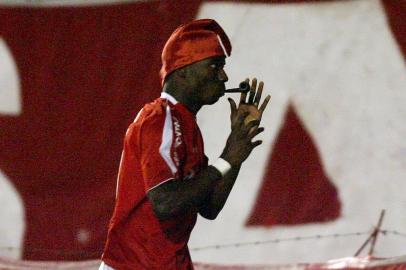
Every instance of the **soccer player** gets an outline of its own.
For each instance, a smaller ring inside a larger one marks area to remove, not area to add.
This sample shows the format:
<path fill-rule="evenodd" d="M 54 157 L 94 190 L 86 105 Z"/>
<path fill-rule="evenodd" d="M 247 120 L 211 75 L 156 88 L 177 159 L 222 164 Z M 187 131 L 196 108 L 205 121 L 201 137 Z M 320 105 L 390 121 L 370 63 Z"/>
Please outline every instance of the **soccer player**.
<path fill-rule="evenodd" d="M 271 96 L 266 97 L 263 103 L 259 106 L 263 88 L 263 83 L 253 79 L 249 94 L 242 94 L 239 105 L 229 98 L 231 110 L 231 130 L 223 151 L 219 158 L 210 165 L 204 153 L 203 139 L 196 121 L 196 115 L 202 106 L 216 103 L 225 93 L 225 82 L 229 79 L 224 71 L 225 59 L 231 52 L 231 44 L 223 29 L 214 20 L 204 19 L 182 25 L 176 29 L 167 42 L 162 53 L 162 68 L 160 74 L 163 87 L 161 97 L 143 107 L 127 130 L 118 176 L 116 204 L 110 226 L 100 269 L 131 270 L 145 269 L 172 270 L 193 269 L 187 244 L 198 214 L 208 219 L 215 219 L 223 207 L 238 175 L 241 165 L 255 148 L 262 142 L 253 138 L 265 129 L 258 124 Z"/>

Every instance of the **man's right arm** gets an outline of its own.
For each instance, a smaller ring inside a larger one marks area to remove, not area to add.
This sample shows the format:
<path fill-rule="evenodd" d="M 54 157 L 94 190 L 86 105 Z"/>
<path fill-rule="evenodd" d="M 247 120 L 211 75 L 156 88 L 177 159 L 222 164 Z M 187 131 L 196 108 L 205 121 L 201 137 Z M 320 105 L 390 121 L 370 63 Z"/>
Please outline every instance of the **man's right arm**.
<path fill-rule="evenodd" d="M 152 205 L 155 214 L 159 220 L 164 220 L 198 211 L 200 205 L 211 192 L 215 182 L 221 178 L 221 175 L 217 169 L 212 166 L 208 166 L 192 179 L 185 180 L 173 179 L 158 186 L 149 191 L 147 195 Z"/>

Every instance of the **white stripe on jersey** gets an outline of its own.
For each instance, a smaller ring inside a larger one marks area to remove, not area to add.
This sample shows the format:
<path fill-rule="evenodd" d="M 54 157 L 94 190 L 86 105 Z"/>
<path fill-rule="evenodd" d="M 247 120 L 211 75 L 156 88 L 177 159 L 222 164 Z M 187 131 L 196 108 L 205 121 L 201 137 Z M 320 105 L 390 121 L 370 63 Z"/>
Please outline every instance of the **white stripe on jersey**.
<path fill-rule="evenodd" d="M 116 189 L 116 200 L 118 197 L 119 181 L 119 178 L 122 164 L 124 156 L 124 148 L 121 154 L 119 169 L 117 178 Z"/>
<path fill-rule="evenodd" d="M 133 122 L 135 123 L 137 121 L 141 114 L 143 110 L 143 107 L 138 113 L 135 118 Z"/>
<path fill-rule="evenodd" d="M 176 174 L 177 170 L 177 168 L 171 156 L 171 151 L 173 139 L 173 129 L 172 116 L 171 114 L 169 105 L 167 105 L 166 108 L 166 114 L 163 132 L 162 135 L 162 141 L 161 145 L 159 149 L 161 155 L 167 164 L 174 175 Z"/>

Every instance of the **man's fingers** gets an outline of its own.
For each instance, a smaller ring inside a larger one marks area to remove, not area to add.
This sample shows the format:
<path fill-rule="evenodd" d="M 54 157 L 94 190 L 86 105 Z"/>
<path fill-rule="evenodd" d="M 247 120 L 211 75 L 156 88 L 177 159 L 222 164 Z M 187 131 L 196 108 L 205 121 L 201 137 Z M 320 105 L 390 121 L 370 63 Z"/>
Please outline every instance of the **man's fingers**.
<path fill-rule="evenodd" d="M 260 102 L 263 90 L 264 83 L 261 81 L 259 84 L 258 89 L 254 100 L 254 104 L 258 109 L 259 102 Z"/>
<path fill-rule="evenodd" d="M 260 122 L 260 120 L 253 120 L 249 122 L 246 126 L 247 130 L 252 130 L 250 129 L 256 126 L 259 126 Z"/>
<path fill-rule="evenodd" d="M 231 113 L 233 114 L 237 111 L 237 107 L 235 102 L 232 98 L 228 98 L 228 100 L 230 104 Z"/>
<path fill-rule="evenodd" d="M 254 148 L 262 144 L 262 140 L 258 140 L 251 143 L 252 148 Z"/>
<path fill-rule="evenodd" d="M 240 113 L 238 118 L 240 122 L 243 122 L 245 119 L 249 114 L 249 112 L 247 111 Z"/>
<path fill-rule="evenodd" d="M 248 138 L 251 140 L 256 136 L 264 131 L 264 128 L 262 127 L 254 127 L 254 128 L 249 134 Z"/>
<path fill-rule="evenodd" d="M 249 98 L 248 102 L 249 104 L 253 104 L 255 96 L 257 84 L 257 79 L 255 78 L 253 78 L 251 87 L 249 93 Z"/>
<path fill-rule="evenodd" d="M 259 110 L 261 114 L 262 114 L 267 106 L 268 102 L 270 101 L 271 97 L 269 94 L 265 99 L 261 106 L 260 106 Z"/>
<path fill-rule="evenodd" d="M 241 93 L 239 105 L 244 104 L 246 103 L 246 99 L 247 93 L 245 92 L 243 93 Z M 249 84 L 249 78 L 247 78 L 246 77 L 245 82 Z"/>

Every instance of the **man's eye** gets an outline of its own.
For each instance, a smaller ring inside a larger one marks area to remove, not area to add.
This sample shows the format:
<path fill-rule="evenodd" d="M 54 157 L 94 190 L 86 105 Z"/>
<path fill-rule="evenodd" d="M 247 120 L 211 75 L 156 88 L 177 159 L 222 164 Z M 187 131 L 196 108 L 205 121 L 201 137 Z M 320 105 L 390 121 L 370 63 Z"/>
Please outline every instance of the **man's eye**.
<path fill-rule="evenodd" d="M 223 67 L 223 65 L 218 63 L 214 63 L 209 66 L 214 69 L 218 69 Z"/>

